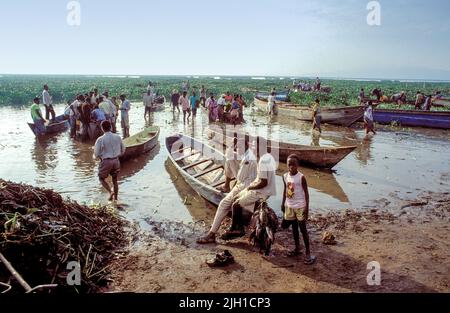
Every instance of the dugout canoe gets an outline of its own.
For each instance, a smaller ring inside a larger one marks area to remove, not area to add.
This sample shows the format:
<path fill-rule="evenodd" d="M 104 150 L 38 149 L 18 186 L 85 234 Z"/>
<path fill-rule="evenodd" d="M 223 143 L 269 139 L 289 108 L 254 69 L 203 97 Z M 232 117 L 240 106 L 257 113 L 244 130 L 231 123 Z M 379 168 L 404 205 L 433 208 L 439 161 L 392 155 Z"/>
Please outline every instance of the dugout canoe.
<path fill-rule="evenodd" d="M 322 123 L 348 127 L 361 119 L 364 113 L 364 108 L 361 106 L 355 106 L 353 107 L 325 108 L 321 108 Z M 302 106 L 286 102 L 277 101 L 277 111 L 279 115 L 292 117 L 302 121 L 307 121 L 312 122 L 312 109 L 306 106 Z M 254 102 L 255 106 L 260 109 L 266 111 L 267 109 L 267 100 L 255 97 Z"/>
<path fill-rule="evenodd" d="M 37 132 L 36 127 L 34 123 L 27 123 L 30 128 L 36 136 L 50 135 L 53 134 L 65 131 L 67 130 L 69 126 L 69 122 L 68 121 L 63 114 L 55 118 L 55 121 L 45 125 L 45 130 L 43 134 L 38 135 Z"/>
<path fill-rule="evenodd" d="M 446 129 L 450 129 L 450 111 L 431 111 L 409 110 L 375 109 L 373 115 L 375 122 L 381 124 L 389 124 L 396 123 L 403 126 L 420 127 L 431 128 Z"/>
<path fill-rule="evenodd" d="M 277 91 L 275 95 L 276 102 L 277 101 L 281 101 L 285 102 L 289 100 L 289 97 L 290 89 L 282 91 Z M 271 93 L 267 92 L 257 92 L 256 95 L 257 98 L 262 99 L 267 101 L 268 98 Z"/>
<path fill-rule="evenodd" d="M 215 142 L 227 146 L 232 145 L 234 141 L 232 137 L 236 137 L 240 140 L 248 140 L 253 143 L 253 147 L 256 147 L 256 154 L 259 158 L 260 151 L 269 152 L 273 155 L 276 160 L 285 164 L 289 155 L 296 154 L 299 158 L 301 163 L 306 166 L 316 168 L 331 169 L 357 148 L 356 146 L 328 147 L 321 147 L 302 145 L 269 140 L 260 136 L 251 136 L 247 134 L 240 134 L 236 133 L 232 134 L 226 134 L 209 129 L 208 134 L 209 138 Z"/>
<path fill-rule="evenodd" d="M 120 158 L 121 162 L 122 161 L 145 154 L 154 148 L 158 144 L 158 140 L 160 129 L 158 126 L 151 126 L 136 134 L 123 140 L 126 149 L 124 154 Z"/>
<path fill-rule="evenodd" d="M 173 164 L 179 173 L 189 185 L 194 190 L 202 197 L 213 204 L 218 206 L 220 202 L 226 195 L 217 188 L 225 184 L 225 175 L 224 171 L 225 165 L 225 157 L 223 153 L 211 147 L 206 145 L 200 141 L 191 137 L 179 134 L 167 137 L 165 141 L 171 163 Z"/>

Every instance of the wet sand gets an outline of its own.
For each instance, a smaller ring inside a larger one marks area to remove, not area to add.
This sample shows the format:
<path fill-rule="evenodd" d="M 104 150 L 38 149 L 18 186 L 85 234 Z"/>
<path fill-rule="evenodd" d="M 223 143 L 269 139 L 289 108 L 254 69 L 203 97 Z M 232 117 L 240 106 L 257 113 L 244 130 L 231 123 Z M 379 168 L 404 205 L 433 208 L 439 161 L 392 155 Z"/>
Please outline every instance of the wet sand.
<path fill-rule="evenodd" d="M 171 223 L 165 224 L 151 222 L 153 235 L 147 236 L 132 250 L 130 255 L 117 261 L 114 267 L 113 282 L 109 291 L 116 292 L 270 292 L 450 292 L 450 278 L 448 274 L 450 269 L 450 194 L 424 194 L 413 201 L 405 201 L 396 215 L 380 209 L 367 210 L 363 212 L 350 210 L 312 216 L 309 226 L 313 254 L 317 256 L 317 263 L 309 266 L 303 264 L 303 257 L 287 257 L 286 253 L 294 247 L 290 230 L 276 233 L 276 242 L 269 257 L 264 256 L 243 238 L 226 243 L 219 240 L 217 245 L 199 245 L 195 243 L 196 235 L 201 234 L 201 229 Z M 209 268 L 204 262 L 225 249 L 230 250 L 237 262 L 224 268 Z M 368 285 L 367 278 L 369 274 L 368 262 L 377 261 L 381 268 L 380 285 Z M 327 230 L 336 236 L 337 245 L 326 245 L 322 243 L 322 234 Z"/>

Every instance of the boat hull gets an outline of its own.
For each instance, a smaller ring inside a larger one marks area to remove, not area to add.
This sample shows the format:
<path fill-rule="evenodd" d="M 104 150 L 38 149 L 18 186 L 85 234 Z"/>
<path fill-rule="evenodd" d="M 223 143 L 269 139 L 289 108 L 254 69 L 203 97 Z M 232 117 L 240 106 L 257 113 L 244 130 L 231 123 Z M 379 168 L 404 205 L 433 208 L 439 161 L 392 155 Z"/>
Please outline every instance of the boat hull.
<path fill-rule="evenodd" d="M 152 150 L 158 143 L 159 135 L 160 131 L 159 127 L 149 127 L 143 131 L 131 137 L 126 139 L 123 141 L 126 148 L 124 154 L 120 158 L 121 162 L 131 158 L 139 156 L 148 152 Z M 136 137 L 147 138 L 147 140 L 141 140 L 141 143 L 136 143 L 135 140 Z"/>
<path fill-rule="evenodd" d="M 247 135 L 239 134 L 238 137 L 249 141 L 255 143 L 257 155 L 260 158 L 259 151 L 269 151 L 279 162 L 286 163 L 288 158 L 292 154 L 296 154 L 299 158 L 301 163 L 309 167 L 331 169 L 357 148 L 356 146 L 332 147 L 320 147 L 292 144 L 288 143 L 271 141 L 259 136 L 257 137 Z M 232 137 L 224 135 L 213 130 L 210 130 L 210 138 L 217 143 L 226 145 L 233 142 Z"/>
<path fill-rule="evenodd" d="M 321 122 L 323 123 L 335 125 L 348 127 L 361 119 L 364 113 L 364 109 L 360 106 L 355 107 L 329 108 L 321 108 Z M 313 112 L 311 108 L 303 106 L 295 105 L 291 103 L 283 102 L 279 102 L 277 105 L 277 111 L 279 115 L 297 118 L 299 120 L 312 122 Z M 263 110 L 267 110 L 267 101 L 256 98 L 255 97 L 254 102 L 257 107 Z"/>
<path fill-rule="evenodd" d="M 56 117 L 55 119 L 57 122 L 45 126 L 45 130 L 44 134 L 37 135 L 36 128 L 34 123 L 27 123 L 28 125 L 35 135 L 35 136 L 39 136 L 50 135 L 65 131 L 69 128 L 69 124 L 68 120 L 65 119 L 63 115 Z"/>
<path fill-rule="evenodd" d="M 399 110 L 376 109 L 375 108 L 373 116 L 376 123 L 382 124 L 386 124 L 397 123 L 403 126 L 420 127 L 432 128 L 445 129 L 450 129 L 450 112 L 428 111 Z"/>
<path fill-rule="evenodd" d="M 225 193 L 222 192 L 217 189 L 210 186 L 195 178 L 181 167 L 177 162 L 175 158 L 177 157 L 178 153 L 171 148 L 177 145 L 177 148 L 184 147 L 191 145 L 198 149 L 200 147 L 202 150 L 202 154 L 205 153 L 206 149 L 209 151 L 215 150 L 213 148 L 205 145 L 199 141 L 193 138 L 187 136 L 179 135 L 175 135 L 166 138 L 166 147 L 168 150 L 170 160 L 177 170 L 182 176 L 189 186 L 194 190 L 202 197 L 214 205 L 218 206 L 221 200 L 225 197 Z M 213 151 L 223 158 L 218 158 L 215 162 L 220 164 L 225 165 L 225 158 L 221 152 L 216 150 Z"/>

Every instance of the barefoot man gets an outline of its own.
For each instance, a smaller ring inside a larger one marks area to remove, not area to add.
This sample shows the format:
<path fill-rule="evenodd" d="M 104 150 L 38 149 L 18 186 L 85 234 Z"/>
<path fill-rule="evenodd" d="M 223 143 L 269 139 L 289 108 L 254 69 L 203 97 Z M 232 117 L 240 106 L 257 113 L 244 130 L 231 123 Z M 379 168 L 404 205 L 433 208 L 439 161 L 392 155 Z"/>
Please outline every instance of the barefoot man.
<path fill-rule="evenodd" d="M 246 151 L 242 159 L 238 173 L 236 177 L 237 178 L 237 182 L 234 187 L 220 203 L 215 216 L 213 224 L 207 234 L 197 240 L 197 243 L 202 244 L 215 243 L 217 233 L 223 220 L 231 210 L 233 202 L 237 196 L 255 180 L 257 173 L 257 162 L 255 156 L 249 147 L 248 141 L 245 141 L 245 149 Z"/>
<path fill-rule="evenodd" d="M 94 156 L 102 161 L 99 166 L 99 178 L 102 185 L 109 193 L 110 195 L 109 201 L 118 200 L 118 175 L 120 171 L 120 163 L 119 158 L 125 151 L 125 147 L 120 136 L 111 132 L 111 125 L 110 121 L 106 120 L 101 123 L 101 125 L 104 135 L 98 138 L 95 144 Z M 114 190 L 112 190 L 106 180 L 111 174 Z"/>

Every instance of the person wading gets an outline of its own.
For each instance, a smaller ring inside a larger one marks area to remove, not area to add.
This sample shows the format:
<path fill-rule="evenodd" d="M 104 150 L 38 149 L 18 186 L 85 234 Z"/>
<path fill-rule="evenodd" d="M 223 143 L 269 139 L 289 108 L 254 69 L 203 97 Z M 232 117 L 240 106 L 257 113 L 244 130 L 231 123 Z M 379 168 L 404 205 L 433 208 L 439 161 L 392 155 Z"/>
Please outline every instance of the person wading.
<path fill-rule="evenodd" d="M 172 107 L 172 112 L 175 113 L 175 109 L 177 109 L 178 113 L 180 113 L 179 103 L 180 95 L 178 91 L 177 90 L 173 90 L 171 97 Z"/>
<path fill-rule="evenodd" d="M 312 115 L 313 123 L 312 130 L 317 129 L 319 132 L 320 133 L 322 132 L 321 127 L 321 115 L 320 100 L 318 99 L 316 99 L 315 103 L 314 103 L 312 111 L 313 111 Z"/>
<path fill-rule="evenodd" d="M 129 131 L 130 126 L 129 119 L 129 113 L 131 106 L 130 102 L 127 100 L 125 95 L 121 95 L 120 98 L 122 102 L 120 106 L 121 116 L 121 124 L 123 132 L 123 137 L 126 138 L 130 136 Z"/>
<path fill-rule="evenodd" d="M 49 92 L 49 88 L 48 85 L 44 85 L 42 95 L 43 103 L 45 107 L 45 119 L 48 120 L 50 115 L 52 116 L 52 120 L 55 120 L 55 114 L 56 116 L 53 106 L 53 101 L 51 96 Z"/>
<path fill-rule="evenodd" d="M 183 95 L 181 96 L 179 100 L 179 104 L 181 105 L 183 112 L 183 123 L 186 124 L 186 118 L 187 116 L 187 121 L 189 124 L 189 119 L 191 115 L 191 111 L 188 97 L 187 96 L 187 92 L 185 91 L 183 91 Z"/>
<path fill-rule="evenodd" d="M 33 99 L 33 104 L 30 109 L 33 122 L 35 126 L 35 131 L 36 135 L 40 135 L 45 134 L 45 125 L 46 119 L 43 118 L 41 110 L 39 106 L 40 101 L 37 97 Z"/>
<path fill-rule="evenodd" d="M 119 190 L 118 185 L 118 175 L 120 171 L 120 163 L 119 158 L 125 151 L 125 147 L 120 136 L 111 132 L 111 122 L 106 120 L 101 123 L 101 125 L 104 134 L 98 138 L 95 144 L 94 153 L 94 157 L 101 160 L 98 171 L 99 178 L 102 185 L 110 194 L 109 201 L 118 200 L 118 194 Z M 113 191 L 106 180 L 108 176 L 112 176 Z"/>
<path fill-rule="evenodd" d="M 366 133 L 367 136 L 371 131 L 373 134 L 377 134 L 376 133 L 374 129 L 373 112 L 372 101 L 368 101 L 367 105 L 364 109 L 364 122 Z"/>
<path fill-rule="evenodd" d="M 146 94 L 145 94 L 143 98 L 143 102 L 145 109 L 144 115 L 144 119 L 147 120 L 147 114 L 150 120 L 150 116 L 153 104 L 153 94 L 152 96 L 151 90 L 148 90 Z"/>

